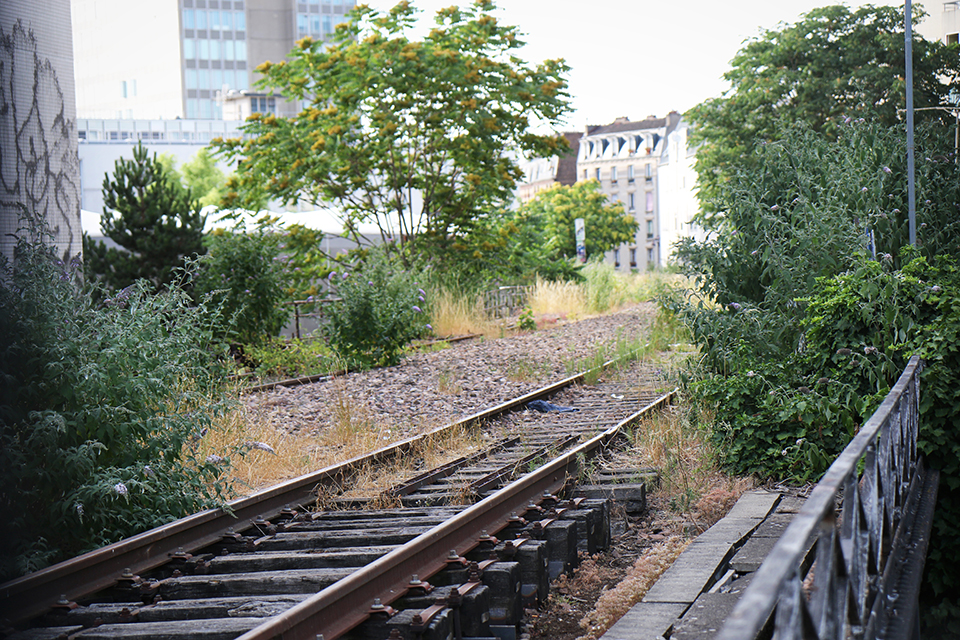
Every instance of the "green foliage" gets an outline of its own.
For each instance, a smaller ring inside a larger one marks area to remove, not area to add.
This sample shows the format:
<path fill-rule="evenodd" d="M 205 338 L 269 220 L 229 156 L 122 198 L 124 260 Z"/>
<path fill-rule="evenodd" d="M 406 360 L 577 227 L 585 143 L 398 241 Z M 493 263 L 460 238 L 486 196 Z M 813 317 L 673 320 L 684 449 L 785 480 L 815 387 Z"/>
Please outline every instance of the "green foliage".
<path fill-rule="evenodd" d="M 741 352 L 784 359 L 797 350 L 802 332 L 798 329 L 805 310 L 797 300 L 815 292 L 817 278 L 832 276 L 854 267 L 868 250 L 867 231 L 872 237 L 878 256 L 889 256 L 891 265 L 899 265 L 899 252 L 908 240 L 903 130 L 866 122 L 851 122 L 841 126 L 838 139 L 831 143 L 801 124 L 785 131 L 780 141 L 759 147 L 754 164 L 721 188 L 713 207 L 716 213 L 703 216 L 700 222 L 712 232 L 704 242 L 686 239 L 677 247 L 684 272 L 696 279 L 701 302 L 684 303 L 679 311 L 704 349 L 706 364 L 721 373 L 740 367 Z M 952 141 L 941 128 L 925 127 L 917 131 L 917 161 L 918 238 L 925 255 L 960 254 L 960 219 L 957 215 L 956 193 L 960 187 L 960 170 L 952 159 Z"/>
<path fill-rule="evenodd" d="M 302 102 L 304 109 L 293 117 L 253 114 L 244 128 L 246 139 L 215 140 L 213 144 L 220 154 L 242 163 L 225 201 L 236 204 L 265 192 L 281 201 L 333 202 L 343 211 L 349 229 L 362 222 L 377 222 L 384 237 L 395 238 L 397 250 L 413 242 L 450 255 L 450 238 L 465 235 L 485 213 L 508 201 L 520 173 L 508 150 L 545 158 L 563 149 L 565 138 L 531 133 L 531 124 L 556 124 L 567 108 L 563 63 L 555 60 L 529 67 L 515 55 L 521 45 L 516 28 L 503 26 L 490 14 L 496 6 L 488 0 L 478 0 L 468 8 L 451 7 L 437 12 L 436 25 L 422 40 L 410 40 L 407 35 L 415 26 L 415 9 L 405 1 L 384 14 L 360 4 L 327 44 L 304 37 L 283 62 L 262 64 L 257 70 L 264 76 L 259 87 Z"/>
<path fill-rule="evenodd" d="M 257 364 L 256 372 L 259 377 L 282 378 L 294 378 L 333 372 L 343 368 L 341 361 L 323 340 L 315 339 L 302 340 L 298 339 L 287 340 L 273 339 L 245 349 L 244 355 Z"/>
<path fill-rule="evenodd" d="M 104 234 L 122 248 L 109 248 L 102 242 L 94 242 L 88 235 L 84 236 L 85 271 L 87 278 L 99 280 L 112 289 L 120 289 L 142 279 L 148 280 L 156 291 L 174 280 L 176 269 L 184 266 L 184 260 L 204 252 L 202 241 L 205 218 L 200 211 L 200 205 L 192 199 L 191 194 L 163 165 L 154 154 L 151 158 L 141 142 L 133 150 L 133 160 L 117 159 L 113 178 L 106 174 L 103 184 L 104 207 L 111 213 L 105 211 L 101 224 Z"/>
<path fill-rule="evenodd" d="M 763 32 L 758 38 L 748 41 L 731 62 L 732 68 L 723 76 L 732 86 L 722 97 L 707 100 L 684 114 L 692 123 L 693 143 L 699 143 L 696 160 L 702 205 L 710 209 L 723 183 L 734 178 L 738 171 L 760 160 L 752 154 L 757 147 L 780 138 L 780 123 L 803 122 L 826 139 L 836 138 L 846 118 L 867 117 L 888 126 L 901 122 L 897 110 L 904 107 L 904 8 L 867 5 L 855 10 L 842 6 L 828 6 L 811 10 L 798 23 Z M 957 48 L 925 40 L 913 31 L 914 105 L 919 108 L 943 105 L 952 84 L 956 82 L 960 65 Z M 945 118 L 946 114 L 936 111 L 917 111 L 917 120 Z M 915 7 L 914 21 L 922 17 Z"/>
<path fill-rule="evenodd" d="M 526 219 L 529 223 L 542 230 L 545 248 L 554 259 L 576 257 L 575 218 L 583 218 L 586 230 L 586 256 L 598 256 L 622 244 L 632 242 L 635 238 L 638 222 L 625 213 L 622 203 L 613 203 L 601 192 L 599 181 L 590 180 L 567 186 L 558 185 L 537 194 L 535 198 L 521 206 L 516 217 Z"/>
<path fill-rule="evenodd" d="M 531 309 L 525 308 L 518 318 L 517 324 L 519 329 L 523 331 L 537 331 L 537 325 Z"/>
<path fill-rule="evenodd" d="M 224 194 L 224 188 L 226 181 L 226 177 L 216 164 L 216 160 L 206 148 L 201 148 L 192 159 L 182 165 L 180 172 L 189 190 L 197 196 L 201 207 L 212 206 L 218 207 Z"/>
<path fill-rule="evenodd" d="M 4 263 L 0 280 L 0 452 L 0 516 L 5 524 L 5 537 L 0 559 L 0 581 L 223 502 L 228 488 L 224 475 L 229 463 L 227 452 L 219 458 L 197 459 L 195 446 L 216 415 L 230 406 L 220 390 L 211 323 L 217 313 L 203 302 L 196 304 L 176 285 L 152 295 L 149 284 L 142 281 L 113 295 L 100 291 L 101 304 L 82 286 L 79 259 L 65 265 L 57 260 L 42 227 L 21 228 L 14 264 Z"/>
<path fill-rule="evenodd" d="M 329 286 L 340 299 L 328 307 L 329 324 L 325 331 L 330 344 L 350 365 L 371 366 L 390 366 L 398 363 L 404 347 L 431 327 L 426 322 L 426 294 L 410 272 L 404 271 L 398 263 L 382 252 L 372 252 L 352 271 L 332 272 L 329 276 Z"/>
<path fill-rule="evenodd" d="M 593 312 L 605 312 L 626 302 L 628 294 L 626 282 L 619 275 L 611 264 L 602 261 L 602 257 L 589 261 L 582 271 L 584 278 L 583 288 L 588 309 Z"/>
<path fill-rule="evenodd" d="M 255 345 L 279 333 L 291 315 L 290 308 L 281 304 L 286 295 L 286 282 L 284 268 L 279 256 L 281 236 L 270 229 L 261 228 L 254 231 L 232 233 L 219 230 L 207 238 L 209 253 L 203 259 L 195 284 L 197 292 L 212 295 L 222 302 L 224 324 L 218 330 L 218 335 L 224 339 L 245 345 Z"/>

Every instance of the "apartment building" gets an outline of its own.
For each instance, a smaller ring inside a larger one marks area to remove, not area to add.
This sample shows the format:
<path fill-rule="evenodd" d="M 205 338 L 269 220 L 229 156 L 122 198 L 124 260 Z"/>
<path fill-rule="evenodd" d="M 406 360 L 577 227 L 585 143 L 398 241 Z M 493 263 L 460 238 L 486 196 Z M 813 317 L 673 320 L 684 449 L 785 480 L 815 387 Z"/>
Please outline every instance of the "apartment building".
<path fill-rule="evenodd" d="M 608 252 L 605 259 L 619 269 L 630 270 L 643 270 L 663 265 L 669 249 L 662 244 L 658 183 L 660 164 L 667 138 L 675 129 L 681 118 L 680 114 L 674 111 L 663 118 L 649 117 L 640 121 L 631 121 L 627 118 L 619 118 L 609 125 L 587 127 L 580 141 L 577 162 L 577 181 L 597 180 L 610 200 L 622 203 L 626 212 L 640 223 L 634 240 Z"/>
<path fill-rule="evenodd" d="M 537 193 L 557 185 L 573 185 L 577 180 L 577 160 L 579 149 L 579 143 L 582 133 L 578 132 L 562 132 L 570 148 L 562 154 L 548 158 L 536 158 L 520 162 L 520 168 L 524 174 L 523 180 L 518 186 L 516 197 L 519 202 L 524 203 L 533 199 Z"/>

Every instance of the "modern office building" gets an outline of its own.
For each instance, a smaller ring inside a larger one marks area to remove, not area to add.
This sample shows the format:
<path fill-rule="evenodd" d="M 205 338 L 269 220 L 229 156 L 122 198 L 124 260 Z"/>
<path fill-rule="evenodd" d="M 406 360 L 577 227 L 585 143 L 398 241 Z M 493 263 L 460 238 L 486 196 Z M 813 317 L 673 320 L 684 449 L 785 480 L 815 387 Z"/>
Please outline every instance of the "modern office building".
<path fill-rule="evenodd" d="M 577 162 L 578 181 L 594 179 L 600 183 L 602 191 L 613 201 L 622 203 L 627 213 L 635 218 L 639 224 L 634 241 L 613 250 L 605 258 L 618 269 L 643 270 L 663 265 L 669 248 L 662 245 L 658 182 L 659 164 L 668 135 L 673 132 L 680 120 L 680 114 L 674 111 L 663 118 L 649 117 L 641 121 L 631 121 L 627 118 L 619 118 L 609 125 L 587 127 L 580 141 Z"/>
<path fill-rule="evenodd" d="M 252 91 L 259 76 L 254 70 L 261 62 L 283 60 L 299 39 L 306 36 L 325 41 L 355 4 L 354 0 L 153 0 L 149 3 L 126 0 L 71 0 L 78 117 L 100 119 L 223 119 L 225 100 L 259 100 L 273 97 Z M 271 104 L 279 113 L 296 107 L 274 99 Z M 239 105 L 232 112 L 245 110 Z"/>

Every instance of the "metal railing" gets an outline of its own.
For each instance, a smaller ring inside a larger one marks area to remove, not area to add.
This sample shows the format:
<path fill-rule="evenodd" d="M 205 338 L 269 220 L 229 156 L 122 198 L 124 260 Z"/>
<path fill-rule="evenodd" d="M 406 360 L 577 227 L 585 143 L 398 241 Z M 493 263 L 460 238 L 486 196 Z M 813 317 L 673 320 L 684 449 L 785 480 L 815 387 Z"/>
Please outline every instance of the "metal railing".
<path fill-rule="evenodd" d="M 493 318 L 503 318 L 517 315 L 522 308 L 526 306 L 531 287 L 527 286 L 504 286 L 484 293 L 484 308 L 487 316 Z"/>
<path fill-rule="evenodd" d="M 816 639 L 918 637 L 917 599 L 938 483 L 938 472 L 925 469 L 917 450 L 920 360 L 914 356 L 878 410 L 873 414 L 816 485 L 805 504 L 765 560 L 718 635 L 716 640 L 746 640 L 770 636 L 770 621 L 774 639 Z M 809 571 L 808 541 L 816 534 L 815 561 Z"/>

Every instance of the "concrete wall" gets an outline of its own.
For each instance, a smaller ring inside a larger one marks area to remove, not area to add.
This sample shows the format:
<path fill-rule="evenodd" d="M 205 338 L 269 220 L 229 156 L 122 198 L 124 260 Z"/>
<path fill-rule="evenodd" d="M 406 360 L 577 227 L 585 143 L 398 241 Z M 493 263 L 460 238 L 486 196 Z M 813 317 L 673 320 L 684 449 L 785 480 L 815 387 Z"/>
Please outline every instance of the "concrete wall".
<path fill-rule="evenodd" d="M 79 188 L 71 16 L 69 0 L 3 0 L 0 4 L 0 252 L 9 257 L 16 242 L 12 235 L 17 231 L 20 206 L 44 216 L 54 234 L 54 242 L 59 255 L 67 259 L 81 252 Z"/>

